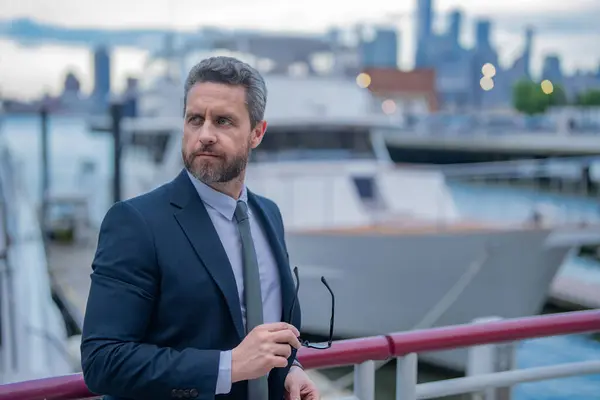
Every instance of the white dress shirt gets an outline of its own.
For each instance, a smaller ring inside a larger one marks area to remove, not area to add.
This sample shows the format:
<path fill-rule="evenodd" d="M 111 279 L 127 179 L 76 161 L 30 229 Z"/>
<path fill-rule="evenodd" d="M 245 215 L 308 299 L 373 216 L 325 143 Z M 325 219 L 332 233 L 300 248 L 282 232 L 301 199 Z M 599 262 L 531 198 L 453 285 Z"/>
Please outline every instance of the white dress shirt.
<path fill-rule="evenodd" d="M 231 197 L 217 191 L 195 178 L 188 172 L 190 178 L 204 204 L 228 257 L 236 282 L 244 326 L 246 322 L 245 315 L 243 269 L 241 242 L 237 225 L 233 216 L 238 202 Z M 252 208 L 248 203 L 248 211 L 252 236 L 256 252 L 259 268 L 263 306 L 263 315 L 265 323 L 277 322 L 281 321 L 282 310 L 281 289 L 279 273 L 275 259 L 266 235 Z M 216 389 L 216 394 L 225 394 L 231 391 L 231 351 L 223 351 L 220 358 L 219 371 Z M 239 200 L 247 202 L 247 190 L 244 186 Z"/>

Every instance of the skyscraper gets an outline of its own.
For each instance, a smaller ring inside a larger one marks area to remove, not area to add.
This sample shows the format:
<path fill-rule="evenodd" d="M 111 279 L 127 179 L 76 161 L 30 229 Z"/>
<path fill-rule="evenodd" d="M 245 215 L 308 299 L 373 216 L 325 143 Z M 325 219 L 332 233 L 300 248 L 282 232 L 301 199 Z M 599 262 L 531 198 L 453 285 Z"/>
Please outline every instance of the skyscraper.
<path fill-rule="evenodd" d="M 432 0 L 418 0 L 416 14 L 416 27 L 417 31 L 416 35 L 417 41 L 416 46 L 415 67 L 419 68 L 427 66 L 428 64 L 426 48 L 431 37 L 432 33 L 432 21 L 433 17 L 432 4 Z"/>
<path fill-rule="evenodd" d="M 398 41 L 397 32 L 391 28 L 376 28 L 373 40 L 367 41 L 361 41 L 360 46 L 361 63 L 363 68 L 397 68 L 398 64 Z"/>
<path fill-rule="evenodd" d="M 533 41 L 534 31 L 532 27 L 527 27 L 525 34 L 525 44 L 523 53 L 524 67 L 526 76 L 531 77 L 531 66 L 530 68 L 531 61 L 532 43 Z"/>
<path fill-rule="evenodd" d="M 562 83 L 563 77 L 561 66 L 561 61 L 558 55 L 552 54 L 546 56 L 544 60 L 542 70 L 542 74 L 541 78 L 550 80 L 553 84 L 557 84 Z"/>
<path fill-rule="evenodd" d="M 460 10 L 453 10 L 450 14 L 449 26 L 449 30 L 448 34 L 449 36 L 455 44 L 458 44 L 460 40 L 461 27 L 462 21 L 462 14 Z"/>
<path fill-rule="evenodd" d="M 476 26 L 476 30 L 475 34 L 476 38 L 476 50 L 486 50 L 491 48 L 490 36 L 491 26 L 491 22 L 486 19 L 477 21 Z"/>
<path fill-rule="evenodd" d="M 94 59 L 93 63 L 94 69 L 94 78 L 93 99 L 95 110 L 101 112 L 105 111 L 109 104 L 111 89 L 110 91 L 111 72 L 110 63 L 111 65 L 110 54 L 107 48 L 102 45 L 94 50 Z"/>

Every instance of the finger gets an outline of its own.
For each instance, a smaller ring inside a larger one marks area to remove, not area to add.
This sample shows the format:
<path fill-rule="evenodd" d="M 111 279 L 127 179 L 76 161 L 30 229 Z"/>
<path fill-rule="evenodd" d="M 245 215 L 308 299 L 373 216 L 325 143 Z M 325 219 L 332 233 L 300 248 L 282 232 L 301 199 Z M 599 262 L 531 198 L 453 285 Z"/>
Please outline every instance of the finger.
<path fill-rule="evenodd" d="M 290 400 L 299 400 L 301 399 L 300 394 L 300 385 L 293 380 L 292 379 L 292 383 L 290 383 L 288 390 Z"/>
<path fill-rule="evenodd" d="M 272 341 L 278 343 L 286 343 L 292 346 L 298 350 L 301 346 L 297 336 L 293 332 L 289 330 L 284 330 L 282 331 L 273 332 L 271 338 Z"/>
<path fill-rule="evenodd" d="M 313 386 L 312 385 L 308 393 L 306 394 L 305 399 L 308 400 L 319 400 L 320 398 L 320 396 L 317 388 Z"/>
<path fill-rule="evenodd" d="M 292 352 L 291 348 L 288 344 L 284 344 L 274 343 L 273 346 L 272 350 L 272 354 L 279 356 L 285 357 L 286 359 L 290 357 Z"/>
<path fill-rule="evenodd" d="M 300 336 L 300 334 L 297 328 L 290 324 L 283 322 L 276 322 L 274 323 L 270 323 L 259 326 L 271 332 L 275 332 L 285 330 L 291 330 L 296 336 Z"/>
<path fill-rule="evenodd" d="M 270 364 L 272 368 L 282 368 L 287 367 L 288 363 L 288 359 L 284 357 L 274 355 L 270 357 Z"/>

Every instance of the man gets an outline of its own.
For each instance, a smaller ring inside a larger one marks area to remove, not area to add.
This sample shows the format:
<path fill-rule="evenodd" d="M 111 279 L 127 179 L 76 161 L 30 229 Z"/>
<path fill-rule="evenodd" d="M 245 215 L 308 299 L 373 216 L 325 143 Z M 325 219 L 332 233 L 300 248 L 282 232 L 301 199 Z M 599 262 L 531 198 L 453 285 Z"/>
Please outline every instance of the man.
<path fill-rule="evenodd" d="M 245 171 L 250 151 L 259 145 L 265 133 L 266 86 L 260 74 L 245 63 L 230 57 L 216 57 L 202 61 L 191 70 L 186 81 L 182 151 L 185 168 L 174 180 L 144 195 L 113 205 L 107 213 L 101 226 L 84 324 L 81 350 L 84 379 L 90 390 L 111 399 L 224 398 L 250 400 L 317 400 L 320 394 L 294 357 L 299 344 L 300 310 L 296 307 L 291 321 L 287 321 L 295 294 L 285 243 L 283 222 L 276 204 L 247 190 L 244 184 Z"/>

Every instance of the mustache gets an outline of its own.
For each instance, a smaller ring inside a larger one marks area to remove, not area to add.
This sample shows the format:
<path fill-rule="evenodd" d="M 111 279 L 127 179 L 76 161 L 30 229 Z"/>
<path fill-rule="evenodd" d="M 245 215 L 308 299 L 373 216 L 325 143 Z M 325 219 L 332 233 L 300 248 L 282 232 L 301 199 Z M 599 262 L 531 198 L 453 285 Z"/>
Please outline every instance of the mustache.
<path fill-rule="evenodd" d="M 201 155 L 209 155 L 219 157 L 224 156 L 220 153 L 215 151 L 209 147 L 204 147 L 193 152 L 191 155 L 194 158 Z"/>

